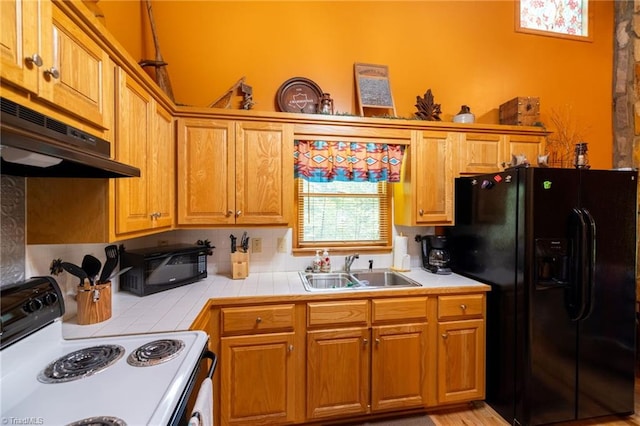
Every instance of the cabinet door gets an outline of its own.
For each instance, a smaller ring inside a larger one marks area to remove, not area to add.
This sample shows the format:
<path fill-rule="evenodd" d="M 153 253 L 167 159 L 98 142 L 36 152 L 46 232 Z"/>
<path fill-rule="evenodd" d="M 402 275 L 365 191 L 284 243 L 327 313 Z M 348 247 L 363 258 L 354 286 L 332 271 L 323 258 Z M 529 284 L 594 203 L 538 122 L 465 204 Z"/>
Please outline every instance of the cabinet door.
<path fill-rule="evenodd" d="M 368 413 L 370 354 L 369 330 L 365 327 L 324 331 L 307 332 L 307 416 L 308 420 L 344 415 L 351 415 Z"/>
<path fill-rule="evenodd" d="M 121 234 L 148 229 L 150 225 L 151 217 L 148 209 L 149 203 L 147 187 L 150 179 L 147 168 L 147 155 L 149 148 L 152 114 L 152 99 L 147 91 L 124 72 L 120 69 L 119 78 L 119 90 L 117 108 L 118 120 L 118 128 L 116 146 L 117 160 L 141 169 L 141 177 L 116 179 L 116 234 Z"/>
<path fill-rule="evenodd" d="M 427 323 L 421 324 L 379 326 L 373 327 L 373 340 L 371 374 L 371 388 L 372 410 L 377 411 L 418 406 L 426 406 L 428 377 L 427 368 Z"/>
<path fill-rule="evenodd" d="M 293 347 L 294 343 L 294 333 L 279 333 L 263 335 L 230 337 L 221 339 L 220 371 L 221 375 L 221 425 L 234 424 L 245 425 L 258 424 L 280 424 L 293 422 L 295 417 L 295 367 Z"/>
<path fill-rule="evenodd" d="M 531 165 L 537 165 L 537 157 L 544 154 L 545 150 L 545 138 L 541 136 L 517 135 L 510 135 L 506 137 L 507 142 L 504 163 L 512 163 L 512 155 L 524 155 Z"/>
<path fill-rule="evenodd" d="M 45 73 L 44 78 L 48 80 L 48 84 L 42 84 L 39 91 L 39 96 L 49 101 L 55 105 L 72 113 L 82 120 L 86 121 L 104 129 L 105 99 L 104 88 L 110 86 L 105 79 L 112 77 L 106 69 L 106 65 L 109 59 L 107 53 L 103 50 L 61 10 L 54 4 L 52 11 L 53 22 L 52 27 L 52 66 L 44 65 L 46 69 L 54 68 L 60 73 L 58 77 Z"/>
<path fill-rule="evenodd" d="M 234 123 L 230 121 L 220 121 L 196 119 L 178 119 L 177 175 L 178 225 L 202 225 L 235 224 L 235 153 L 232 142 L 234 135 Z"/>
<path fill-rule="evenodd" d="M 291 125 L 283 124 L 248 122 L 236 123 L 235 129 L 236 143 L 235 151 L 236 175 L 236 185 L 235 189 L 236 199 L 236 224 L 290 224 L 292 217 L 294 199 L 293 192 L 293 131 Z"/>
<path fill-rule="evenodd" d="M 455 321 L 439 323 L 438 328 L 439 341 L 438 346 L 438 403 L 449 403 L 484 399 L 485 391 L 485 361 L 484 357 L 485 343 L 484 320 L 468 320 L 466 321 Z"/>
<path fill-rule="evenodd" d="M 415 144 L 415 157 L 412 161 L 416 164 L 413 169 L 415 181 L 414 194 L 416 225 L 453 224 L 453 188 L 454 180 L 452 151 L 454 143 L 454 135 L 441 132 L 426 132 L 420 132 Z"/>
<path fill-rule="evenodd" d="M 2 29 L 0 33 L 0 72 L 3 81 L 13 84 L 32 93 L 37 93 L 41 70 L 35 64 L 26 59 L 37 55 L 42 62 L 41 66 L 45 65 L 45 61 L 51 61 L 50 53 L 41 51 L 41 46 L 48 46 L 50 42 L 50 34 L 40 28 L 41 24 L 45 25 L 51 22 L 51 2 L 47 0 L 40 1 L 10 0 L 1 0 L 0 5 L 0 25 Z"/>
<path fill-rule="evenodd" d="M 173 119 L 169 112 L 163 108 L 154 101 L 154 112 L 152 119 L 151 139 L 148 145 L 148 152 L 147 165 L 148 175 L 149 209 L 151 216 L 151 227 L 155 229 L 162 228 L 170 228 L 173 224 L 174 212 L 175 176 L 175 142 L 173 128 Z"/>
<path fill-rule="evenodd" d="M 479 174 L 496 172 L 501 170 L 501 163 L 504 156 L 503 152 L 504 144 L 504 136 L 496 134 L 478 134 L 468 133 L 466 134 L 460 134 L 458 149 L 458 165 L 460 174 Z"/>

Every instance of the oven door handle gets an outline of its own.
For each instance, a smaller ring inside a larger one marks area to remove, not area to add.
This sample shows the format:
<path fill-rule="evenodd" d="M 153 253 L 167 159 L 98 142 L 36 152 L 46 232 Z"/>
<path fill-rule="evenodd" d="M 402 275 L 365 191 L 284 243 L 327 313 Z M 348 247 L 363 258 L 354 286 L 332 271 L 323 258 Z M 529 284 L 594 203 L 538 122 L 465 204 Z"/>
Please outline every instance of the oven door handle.
<path fill-rule="evenodd" d="M 212 351 L 208 350 L 206 350 L 202 356 L 202 359 L 208 358 L 212 361 L 211 366 L 207 374 L 207 378 L 212 378 L 216 368 L 217 364 L 217 357 Z"/>

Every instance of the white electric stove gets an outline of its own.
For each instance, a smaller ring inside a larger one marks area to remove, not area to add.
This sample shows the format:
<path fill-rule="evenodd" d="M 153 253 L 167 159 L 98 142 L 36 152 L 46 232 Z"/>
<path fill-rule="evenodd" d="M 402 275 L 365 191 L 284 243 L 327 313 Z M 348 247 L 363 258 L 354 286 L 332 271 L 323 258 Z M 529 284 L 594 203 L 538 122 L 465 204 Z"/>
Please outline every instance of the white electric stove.
<path fill-rule="evenodd" d="M 0 423 L 5 424 L 65 425 L 179 425 L 188 421 L 186 404 L 196 385 L 196 376 L 203 357 L 212 359 L 211 372 L 215 367 L 215 356 L 206 350 L 208 336 L 202 331 L 187 331 L 66 340 L 62 338 L 62 316 L 64 309 L 61 292 L 51 277 L 39 277 L 2 289 L 0 372 Z"/>

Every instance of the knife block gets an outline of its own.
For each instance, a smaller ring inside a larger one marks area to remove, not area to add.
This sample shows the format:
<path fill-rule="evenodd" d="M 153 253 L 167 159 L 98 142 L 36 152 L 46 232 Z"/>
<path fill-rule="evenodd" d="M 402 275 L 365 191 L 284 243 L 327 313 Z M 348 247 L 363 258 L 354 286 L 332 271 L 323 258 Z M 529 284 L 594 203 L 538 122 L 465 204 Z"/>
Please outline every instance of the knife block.
<path fill-rule="evenodd" d="M 112 300 L 111 282 L 107 282 L 91 286 L 87 285 L 83 286 L 78 286 L 76 299 L 77 303 L 77 323 L 80 325 L 88 325 L 104 321 L 110 318 L 112 314 Z"/>
<path fill-rule="evenodd" d="M 246 278 L 249 274 L 249 253 L 235 252 L 231 253 L 232 273 L 232 279 L 242 279 Z"/>

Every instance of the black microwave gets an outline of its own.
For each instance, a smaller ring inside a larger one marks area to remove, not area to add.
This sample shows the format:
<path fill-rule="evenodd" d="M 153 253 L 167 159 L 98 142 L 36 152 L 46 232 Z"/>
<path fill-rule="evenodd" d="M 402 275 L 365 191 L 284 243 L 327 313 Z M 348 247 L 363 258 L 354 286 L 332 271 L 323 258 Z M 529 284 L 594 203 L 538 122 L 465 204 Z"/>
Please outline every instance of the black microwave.
<path fill-rule="evenodd" d="M 120 290 L 128 291 L 139 296 L 143 296 L 189 284 L 207 277 L 207 247 L 199 245 L 177 244 L 171 245 L 131 250 L 121 250 L 121 261 L 120 268 L 132 267 L 132 269 L 120 276 Z"/>

